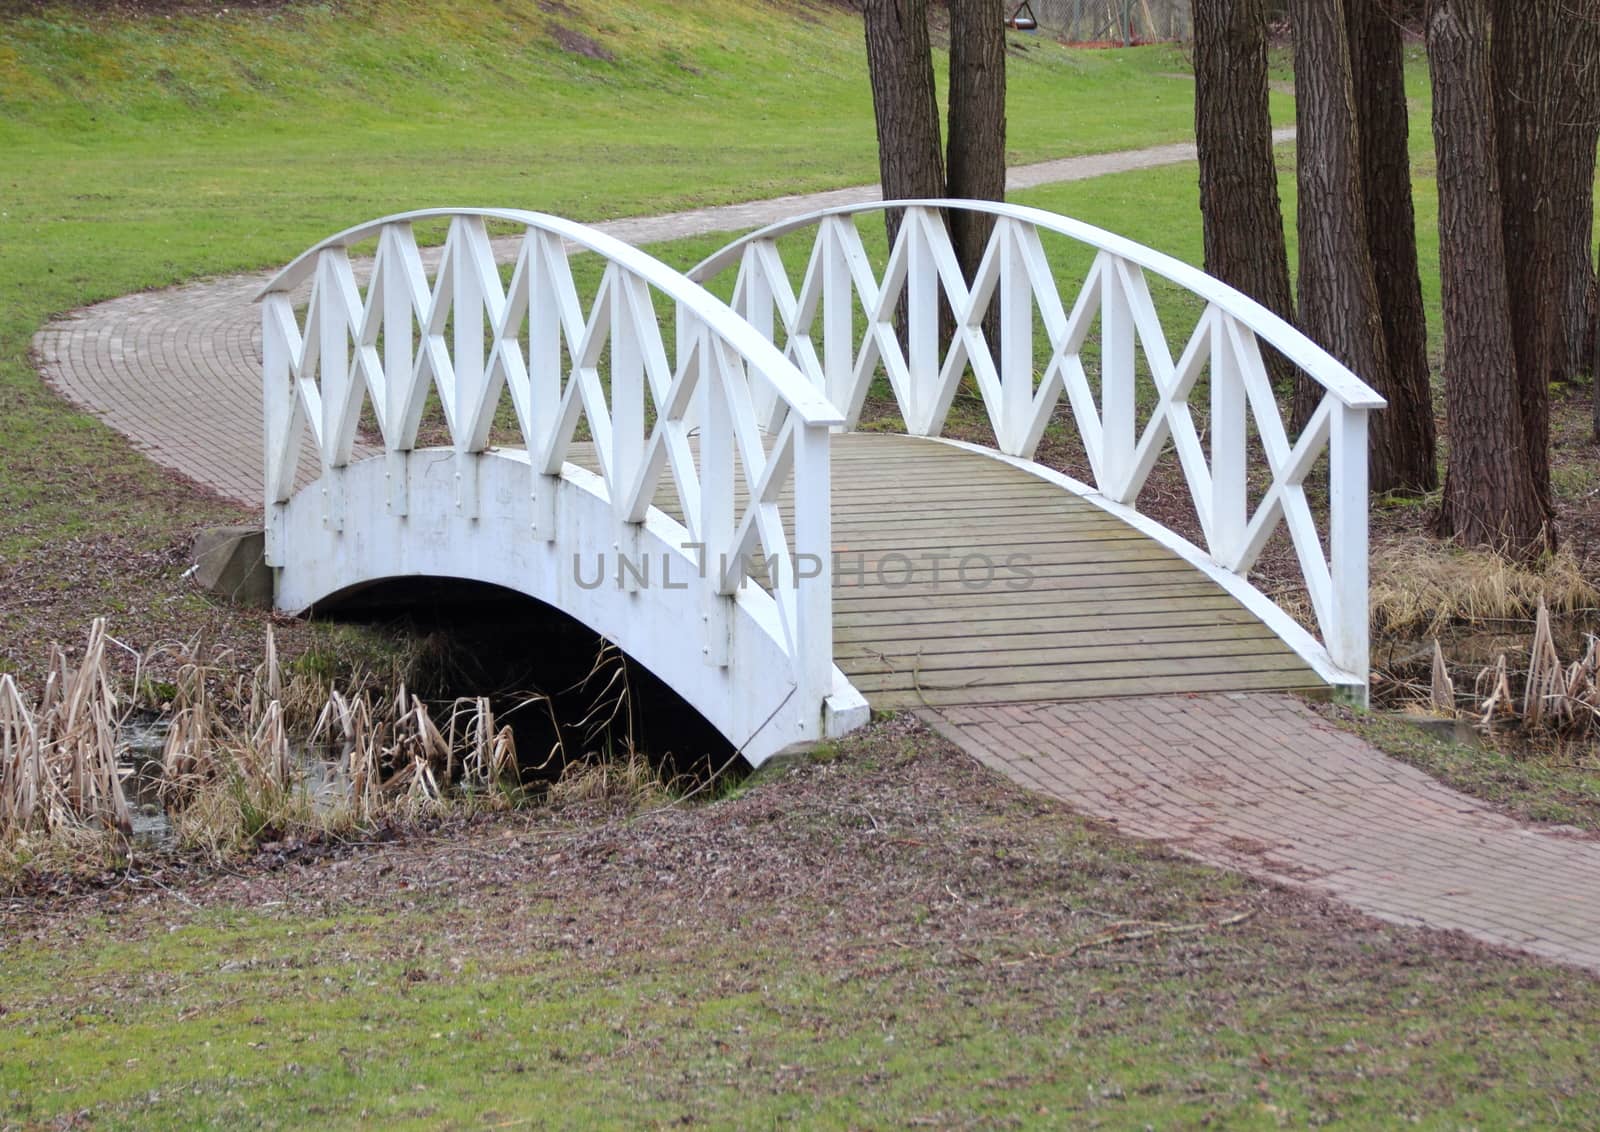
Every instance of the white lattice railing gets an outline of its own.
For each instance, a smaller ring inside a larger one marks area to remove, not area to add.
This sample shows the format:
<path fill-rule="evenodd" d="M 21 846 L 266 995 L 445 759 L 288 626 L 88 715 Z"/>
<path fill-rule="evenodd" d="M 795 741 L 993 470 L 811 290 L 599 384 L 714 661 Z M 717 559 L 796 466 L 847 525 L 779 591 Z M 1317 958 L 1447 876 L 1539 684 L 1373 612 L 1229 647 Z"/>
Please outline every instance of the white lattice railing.
<path fill-rule="evenodd" d="M 750 594 L 749 563 L 781 564 L 765 571 L 800 703 L 819 704 L 832 689 L 829 435 L 842 419 L 823 395 L 769 342 L 703 289 L 631 246 L 576 223 L 521 210 L 437 210 L 394 215 L 334 235 L 293 262 L 262 292 L 268 561 L 281 559 L 271 518 L 292 497 L 306 430 L 318 454 L 324 526 L 341 531 L 345 520 L 341 477 L 355 455 L 363 408 L 369 406 L 390 467 L 390 513 L 406 513 L 406 457 L 416 445 L 430 391 L 436 393 L 454 454 L 455 506 L 467 518 L 477 517 L 479 463 L 507 394 L 528 460 L 529 513 L 533 538 L 555 539 L 556 480 L 567 472 L 580 422 L 586 421 L 615 526 L 593 533 L 593 544 L 613 548 L 626 525 L 671 518 L 653 507 L 665 475 L 682 507 L 682 543 L 699 557 L 694 575 L 715 595 Z M 595 253 L 604 265 L 593 303 L 582 302 L 569 265 L 569 248 Z M 416 221 L 449 222 L 437 270 L 429 272 L 411 230 Z M 520 236 L 508 283 L 504 285 L 487 229 L 491 222 Z M 671 357 L 656 299 L 671 307 Z M 352 263 L 350 248 L 374 241 L 373 259 Z M 778 504 L 787 487 L 794 495 L 787 522 Z M 301 315 L 298 290 L 309 280 L 310 290 Z M 751 388 L 763 390 L 759 422 Z"/>
<path fill-rule="evenodd" d="M 882 202 L 823 211 L 773 225 L 733 242 L 695 267 L 688 277 L 704 284 L 737 265 L 733 307 L 769 341 L 781 330 L 785 354 L 855 427 L 874 377 L 884 374 L 911 435 L 939 436 L 964 376 L 970 370 L 1002 454 L 1030 462 L 1062 396 L 1066 397 L 1091 470 L 1092 486 L 1057 478 L 1145 529 L 1210 573 L 1248 603 L 1331 682 L 1365 691 L 1368 667 L 1367 556 L 1367 414 L 1386 402 L 1345 367 L 1266 308 L 1191 266 L 1090 225 L 1032 208 L 979 201 Z M 1279 524 L 1286 524 L 1323 641 L 1319 643 L 1248 583 L 1248 575 Z M 1139 494 L 1168 443 L 1175 447 L 1201 533 L 1200 547 L 1137 513 Z M 1263 360 L 1262 341 L 1277 349 L 1326 391 L 1315 412 L 1294 442 L 1289 439 Z M 1204 313 L 1174 360 L 1145 277 L 1160 276 L 1204 301 Z M 975 210 L 995 216 L 993 237 L 970 285 L 958 265 L 940 210 Z M 1093 260 L 1069 309 L 1063 302 L 1040 234 L 1054 233 L 1094 250 Z M 903 209 L 899 233 L 880 275 L 870 260 L 855 221 L 887 209 Z M 1303 484 L 1325 451 L 1328 456 L 1328 550 L 1324 545 Z M 797 286 L 779 254 L 779 239 L 812 226 L 817 232 Z M 1252 502 L 1250 421 L 1271 478 Z M 1204 444 L 1189 402 L 1203 375 L 1209 398 Z M 1083 349 L 1098 318 L 1098 391 L 1084 363 Z M 998 349 L 985 339 L 985 314 L 998 294 Z M 1048 342 L 1047 361 L 1036 365 L 1034 310 Z M 777 390 L 761 387 L 753 401 L 763 413 L 777 408 Z M 940 301 L 953 313 L 954 332 L 947 346 L 941 340 Z M 905 348 L 895 328 L 896 308 L 904 303 Z"/>

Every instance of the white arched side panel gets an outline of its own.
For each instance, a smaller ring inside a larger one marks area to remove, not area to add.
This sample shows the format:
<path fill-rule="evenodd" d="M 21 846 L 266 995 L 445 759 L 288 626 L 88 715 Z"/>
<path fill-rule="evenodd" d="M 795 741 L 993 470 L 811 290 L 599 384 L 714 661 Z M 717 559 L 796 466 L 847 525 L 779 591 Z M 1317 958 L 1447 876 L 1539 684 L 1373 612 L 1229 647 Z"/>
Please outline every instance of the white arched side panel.
<path fill-rule="evenodd" d="M 560 218 L 513 210 L 428 210 L 380 219 L 334 236 L 294 261 L 262 291 L 267 561 L 276 570 L 279 606 L 296 610 L 364 580 L 426 573 L 496 582 L 558 605 L 608 636 L 674 686 L 753 761 L 864 722 L 867 706 L 832 665 L 830 432 L 843 418 L 765 338 L 705 290 L 635 248 Z M 567 259 L 572 247 L 596 254 L 602 271 L 593 301 L 581 299 Z M 426 271 L 411 225 L 423 220 L 449 223 L 436 271 Z M 449 446 L 416 448 L 429 395 L 441 407 Z M 505 283 L 488 236 L 491 222 L 521 233 Z M 295 493 L 296 461 L 307 429 L 321 460 L 317 481 Z M 522 447 L 499 452 L 490 446 L 497 413 L 508 403 Z M 370 412 L 383 453 L 357 459 L 363 412 Z M 587 426 L 598 473 L 570 461 L 580 427 Z M 584 589 L 574 571 L 586 561 L 617 584 Z M 348 250 L 375 241 L 374 258 L 359 276 Z M 682 509 L 676 519 L 655 506 L 665 487 Z"/>
<path fill-rule="evenodd" d="M 755 329 L 772 341 L 781 330 L 786 358 L 855 425 L 874 378 L 884 375 L 910 434 L 938 437 L 960 385 L 970 372 L 992 426 L 999 454 L 1027 468 L 1061 400 L 1066 399 L 1092 472 L 1092 483 L 1048 476 L 1130 521 L 1210 574 L 1254 608 L 1323 678 L 1365 700 L 1368 680 L 1367 416 L 1386 402 L 1337 360 L 1258 303 L 1185 263 L 1090 225 L 1032 208 L 972 200 L 884 201 L 822 211 L 781 222 L 734 241 L 689 271 L 702 284 L 736 268 L 735 305 Z M 1280 526 L 1287 528 L 1322 639 L 1303 631 L 1248 582 L 1249 574 L 1267 541 Z M 1199 546 L 1139 513 L 1137 498 L 1167 447 L 1175 449 L 1202 533 Z M 1311 419 L 1291 443 L 1262 359 L 1262 343 L 1273 346 L 1325 391 Z M 1199 297 L 1205 308 L 1184 349 L 1174 359 L 1146 280 L 1153 273 Z M 953 209 L 992 215 L 994 230 L 970 282 L 962 272 L 943 219 Z M 1063 298 L 1040 234 L 1061 235 L 1095 252 L 1077 293 Z M 903 212 L 898 235 L 880 274 L 868 260 L 856 221 L 891 209 Z M 1326 550 L 1303 483 L 1324 453 L 1328 456 L 1329 518 Z M 781 237 L 814 228 L 811 254 L 793 279 L 777 251 Z M 1251 425 L 1266 463 L 1262 495 L 1251 505 Z M 1098 321 L 1099 389 L 1090 380 L 1081 356 Z M 1206 431 L 1197 426 L 1190 402 L 1202 376 L 1207 376 Z M 1051 346 L 1042 370 L 1034 360 L 1035 318 Z M 953 332 L 945 342 L 938 314 L 941 301 L 952 314 Z M 997 309 L 997 341 L 988 341 L 985 317 Z M 1152 406 L 1141 427 L 1140 402 Z M 904 342 L 896 319 L 904 309 Z"/>
<path fill-rule="evenodd" d="M 280 565 L 277 596 L 279 607 L 297 613 L 358 584 L 400 577 L 460 578 L 492 583 L 545 602 L 582 621 L 665 681 L 755 765 L 792 748 L 839 735 L 866 720 L 866 704 L 830 662 L 830 685 L 821 710 L 800 698 L 795 683 L 773 677 L 789 665 L 784 638 L 773 604 L 752 586 L 730 597 L 721 657 L 711 656 L 704 641 L 692 648 L 706 612 L 697 554 L 683 549 L 681 527 L 657 513 L 637 526 L 634 543 L 622 557 L 605 533 L 613 529 L 612 506 L 601 477 L 574 467 L 554 483 L 555 539 L 530 538 L 527 527 L 528 454 L 518 451 L 490 452 L 477 465 L 478 515 L 469 519 L 455 505 L 454 454 L 444 448 L 407 453 L 407 514 L 394 513 L 385 460 L 371 459 L 351 464 L 341 482 L 350 519 L 341 533 L 323 523 L 321 494 L 310 488 L 292 497 L 280 512 L 274 537 L 293 554 Z"/>

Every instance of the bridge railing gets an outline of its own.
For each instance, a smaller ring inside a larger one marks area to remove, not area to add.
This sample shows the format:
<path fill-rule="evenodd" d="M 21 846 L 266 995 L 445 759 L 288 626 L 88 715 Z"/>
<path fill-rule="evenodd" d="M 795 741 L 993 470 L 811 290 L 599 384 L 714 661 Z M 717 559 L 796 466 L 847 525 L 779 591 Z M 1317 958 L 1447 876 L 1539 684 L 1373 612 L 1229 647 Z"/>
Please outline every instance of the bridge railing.
<path fill-rule="evenodd" d="M 748 592 L 753 560 L 774 603 L 801 702 L 819 703 L 832 689 L 829 435 L 842 420 L 825 395 L 748 323 L 684 276 L 627 244 L 576 223 L 522 210 L 431 210 L 391 216 L 338 233 L 296 259 L 262 291 L 268 561 L 279 557 L 272 517 L 293 496 L 304 434 L 308 429 L 320 461 L 323 525 L 339 530 L 360 520 L 343 512 L 342 471 L 357 458 L 364 411 L 370 413 L 363 452 L 379 445 L 390 466 L 390 512 L 405 515 L 407 454 L 416 448 L 430 394 L 436 396 L 454 456 L 455 506 L 465 519 L 478 515 L 477 470 L 508 396 L 515 428 L 529 460 L 528 513 L 533 538 L 555 539 L 556 480 L 569 473 L 580 424 L 585 421 L 615 525 L 592 535 L 595 546 L 623 547 L 615 531 L 645 522 L 666 476 L 676 494 L 682 516 L 655 515 L 681 524 L 685 554 L 710 599 Z M 581 299 L 568 256 L 574 250 L 594 253 L 602 267 L 592 302 Z M 436 270 L 428 270 L 412 230 L 416 222 L 449 224 Z M 489 225 L 514 233 L 509 282 L 503 282 Z M 726 630 L 708 630 L 710 659 L 726 665 Z M 370 260 L 352 261 L 351 248 L 376 243 Z M 794 496 L 786 517 L 779 503 L 787 488 Z M 760 425 L 751 389 L 763 391 Z"/>
<path fill-rule="evenodd" d="M 973 201 L 890 201 L 826 210 L 770 226 L 727 245 L 691 270 L 688 277 L 707 284 L 736 266 L 732 306 L 790 359 L 855 427 L 875 378 L 884 376 L 909 434 L 938 437 L 969 370 L 1001 454 L 1031 461 L 1064 396 L 1084 451 L 1093 486 L 1067 481 L 1092 500 L 1120 513 L 1207 571 L 1253 607 L 1330 682 L 1365 690 L 1368 670 L 1367 553 L 1367 414 L 1386 402 L 1338 361 L 1258 303 L 1185 263 L 1090 225 L 1033 208 Z M 1279 526 L 1286 525 L 1322 641 L 1317 641 L 1247 582 L 1259 555 Z M 1200 546 L 1138 513 L 1139 495 L 1169 442 L 1175 448 L 1200 532 Z M 1261 354 L 1263 342 L 1279 351 L 1325 391 L 1313 415 L 1291 442 Z M 1194 295 L 1204 308 L 1178 357 L 1174 359 L 1148 282 L 1155 275 Z M 970 284 L 959 266 L 943 216 L 953 209 L 992 216 L 993 234 Z M 1041 235 L 1054 234 L 1090 250 L 1092 260 L 1070 305 L 1064 302 Z M 898 234 L 880 273 L 867 252 L 856 221 L 892 209 L 902 215 Z M 1324 545 L 1304 484 L 1325 452 L 1328 459 L 1328 547 Z M 779 240 L 816 228 L 803 269 L 792 279 L 780 252 Z M 1198 428 L 1191 405 L 1205 375 L 1204 429 Z M 775 390 L 758 389 L 754 401 L 760 410 L 774 405 Z M 993 307 L 999 340 L 990 343 L 984 327 Z M 1085 347 L 1098 345 L 1098 364 L 1085 368 Z M 1035 310 L 1046 341 L 1036 352 Z"/>

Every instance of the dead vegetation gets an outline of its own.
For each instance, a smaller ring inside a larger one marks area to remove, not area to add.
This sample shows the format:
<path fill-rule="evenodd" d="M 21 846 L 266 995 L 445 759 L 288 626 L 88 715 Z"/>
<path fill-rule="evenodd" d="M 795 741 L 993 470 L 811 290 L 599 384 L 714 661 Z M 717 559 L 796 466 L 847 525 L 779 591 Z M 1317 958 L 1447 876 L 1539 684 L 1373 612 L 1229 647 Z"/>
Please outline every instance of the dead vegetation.
<path fill-rule="evenodd" d="M 164 646 L 141 659 L 131 687 L 155 688 L 139 676 L 152 662 L 176 667 L 176 682 L 163 687 L 161 756 L 151 766 L 134 765 L 130 740 L 136 709 L 151 706 L 120 686 L 106 651 L 115 646 L 103 618 L 95 620 L 76 668 L 61 647 L 54 647 L 43 692 L 31 700 L 10 673 L 0 677 L 0 881 L 39 860 L 63 867 L 132 854 L 131 779 L 151 778 L 175 846 L 217 859 L 265 839 L 340 837 L 383 824 L 402 824 L 513 806 L 537 797 L 558 805 L 604 801 L 630 808 L 669 799 L 671 784 L 635 744 L 627 664 L 613 645 L 603 646 L 579 689 L 592 686 L 592 708 L 576 726 L 585 753 L 570 757 L 551 698 L 530 692 L 509 709 L 548 712 L 555 743 L 537 763 L 520 761 L 515 732 L 485 695 L 432 706 L 401 683 L 388 693 L 359 675 L 340 688 L 300 671 L 286 671 L 269 627 L 262 664 L 242 674 L 226 655 L 203 656 L 199 641 Z"/>
<path fill-rule="evenodd" d="M 104 618 L 93 623 L 78 667 L 71 667 L 62 648 L 52 646 L 45 686 L 37 699 L 28 699 L 10 674 L 0 675 L 0 846 L 28 834 L 68 837 L 97 830 L 126 834 L 131 831 L 131 817 L 118 758 L 125 708 L 109 678 L 105 658 L 108 639 Z"/>
<path fill-rule="evenodd" d="M 1399 692 L 1409 710 L 1469 721 L 1487 733 L 1510 730 L 1522 736 L 1587 739 L 1600 733 L 1600 638 L 1588 633 L 1580 650 L 1572 661 L 1564 661 L 1556 643 L 1550 610 L 1541 599 L 1537 606 L 1526 665 L 1510 663 L 1507 652 L 1500 652 L 1493 663 L 1479 668 L 1469 685 L 1458 679 L 1438 638 L 1434 639 L 1427 683 L 1400 683 Z"/>
<path fill-rule="evenodd" d="M 1411 639 L 1435 637 L 1453 625 L 1532 619 L 1541 603 L 1558 616 L 1575 614 L 1600 608 L 1600 592 L 1574 552 L 1563 549 L 1531 567 L 1487 552 L 1448 546 L 1419 535 L 1408 538 L 1392 538 L 1375 548 L 1372 560 L 1370 599 L 1374 634 Z"/>

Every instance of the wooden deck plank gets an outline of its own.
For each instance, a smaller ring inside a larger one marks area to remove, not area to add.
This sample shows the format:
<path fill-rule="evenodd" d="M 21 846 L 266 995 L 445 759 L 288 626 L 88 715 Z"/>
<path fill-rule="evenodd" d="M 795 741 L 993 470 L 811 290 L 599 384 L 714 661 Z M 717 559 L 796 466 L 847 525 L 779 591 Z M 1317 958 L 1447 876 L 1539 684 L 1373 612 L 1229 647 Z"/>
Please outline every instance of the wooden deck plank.
<path fill-rule="evenodd" d="M 978 675 L 992 669 L 1004 669 L 1010 674 L 1054 669 L 1073 664 L 1095 664 L 1101 668 L 1137 655 L 1139 666 L 1158 666 L 1164 661 L 1275 656 L 1282 657 L 1275 638 L 1252 637 L 1225 639 L 1220 637 L 1163 642 L 1144 641 L 1131 648 L 1132 642 L 1101 644 L 1062 642 L 1046 647 L 972 649 L 971 642 L 941 642 L 942 647 L 923 647 L 841 656 L 837 663 L 850 676 L 888 676 L 914 673 L 923 675 L 968 672 Z"/>
<path fill-rule="evenodd" d="M 1004 687 L 1013 688 L 1046 687 L 1060 690 L 1080 681 L 1132 680 L 1185 675 L 1216 675 L 1273 672 L 1304 673 L 1304 666 L 1292 655 L 1256 655 L 1240 656 L 1160 658 L 1097 662 L 1064 662 L 962 671 L 942 671 L 931 675 L 912 670 L 851 675 L 852 683 L 865 694 L 896 690 L 955 690 Z"/>
<path fill-rule="evenodd" d="M 1308 668 L 1297 672 L 1234 673 L 1162 675 L 1133 679 L 1086 679 L 1060 683 L 1025 686 L 990 686 L 955 689 L 904 689 L 869 693 L 869 699 L 875 709 L 886 711 L 912 710 L 921 707 L 939 707 L 1032 702 L 1109 697 L 1248 691 L 1292 691 L 1317 692 L 1326 688 Z"/>
<path fill-rule="evenodd" d="M 876 708 L 886 709 L 1164 693 L 1312 689 L 1322 684 L 1305 663 L 1237 600 L 1178 556 L 1107 511 L 1023 470 L 953 446 L 890 434 L 854 433 L 832 437 L 835 660 Z M 957 566 L 968 555 L 987 556 L 996 566 L 995 579 L 984 587 L 962 587 Z M 1023 588 L 1008 588 L 1007 559 L 1022 554 L 1031 576 Z M 662 489 L 656 503 L 681 521 L 682 510 L 669 486 Z M 595 469 L 592 447 L 574 445 L 573 462 Z M 792 512 L 792 491 L 778 501 L 786 520 Z M 743 508 L 748 495 L 741 481 L 735 494 Z M 930 580 L 934 557 L 939 560 L 940 582 Z M 914 570 L 907 584 L 904 558 Z"/>
<path fill-rule="evenodd" d="M 1069 528 L 1055 525 L 1040 531 L 1012 531 L 994 530 L 986 526 L 981 529 L 985 551 L 992 556 L 998 551 L 1025 551 L 1037 547 L 1074 546 L 1088 543 L 1149 542 L 1148 537 L 1120 523 L 1114 526 Z M 888 528 L 851 537 L 850 532 L 840 533 L 837 527 L 834 542 L 836 551 L 879 553 L 897 552 L 910 554 L 914 557 L 923 552 L 949 553 L 951 540 L 948 534 L 932 527 L 923 532 L 904 529 L 898 531 Z"/>
<path fill-rule="evenodd" d="M 1174 692 L 1318 687 L 1321 683 L 1307 665 L 1237 600 L 1174 553 L 1096 506 L 1018 468 L 950 446 L 889 435 L 851 434 L 834 437 L 835 660 L 876 707 L 887 708 Z M 956 567 L 963 555 L 984 555 L 996 564 L 995 579 L 986 586 L 962 587 Z M 1006 573 L 1007 559 L 1025 554 L 1028 579 Z M 939 558 L 940 581 L 932 582 L 932 556 Z"/>
<path fill-rule="evenodd" d="M 874 600 L 881 595 L 917 596 L 942 602 L 948 599 L 956 600 L 975 592 L 985 594 L 993 605 L 1003 605 L 1019 599 L 1024 603 L 1041 600 L 1041 595 L 1051 590 L 1089 592 L 1075 595 L 1078 602 L 1092 601 L 1091 593 L 1107 588 L 1110 581 L 1118 588 L 1142 587 L 1155 591 L 1167 585 L 1188 583 L 1198 573 L 1180 562 L 1153 559 L 1119 563 L 1115 571 L 1074 569 L 1072 564 L 1053 567 L 1043 566 L 1035 568 L 1031 578 L 1009 589 L 1001 579 L 980 589 L 965 589 L 953 576 L 938 583 L 901 583 L 896 576 L 886 576 L 881 582 L 870 568 L 861 576 L 842 567 L 835 575 L 835 594 L 838 601 Z M 1159 601 L 1159 592 L 1152 593 L 1149 600 Z"/>
<path fill-rule="evenodd" d="M 1007 640 L 1020 637 L 1049 638 L 1086 633 L 1116 633 L 1134 636 L 1146 630 L 1165 629 L 1227 633 L 1240 626 L 1255 626 L 1261 624 L 1247 611 L 1220 604 L 1190 609 L 1151 611 L 1142 610 L 1049 617 L 998 617 L 975 621 L 952 621 L 936 617 L 914 619 L 879 613 L 835 619 L 836 652 L 865 647 L 885 648 L 904 647 L 905 642 L 945 640 Z"/>
<path fill-rule="evenodd" d="M 970 637 L 900 638 L 889 642 L 881 639 L 836 642 L 835 654 L 840 663 L 863 655 L 907 659 L 925 655 L 962 656 L 1018 650 L 1034 654 L 1050 653 L 1069 648 L 1084 648 L 1153 646 L 1183 643 L 1202 645 L 1215 641 L 1277 641 L 1274 635 L 1263 624 L 1246 622 L 1225 626 L 1203 625 L 1175 625 L 1129 629 L 1119 627 L 1067 631 L 992 633 Z"/>
<path fill-rule="evenodd" d="M 1079 577 L 1077 586 L 1065 584 L 1070 578 L 1049 585 L 1008 592 L 1001 598 L 987 591 L 944 593 L 937 603 L 930 603 L 925 595 L 900 591 L 869 591 L 844 584 L 835 588 L 835 620 L 879 612 L 919 611 L 928 613 L 955 612 L 966 609 L 988 610 L 997 618 L 1039 615 L 1072 616 L 1092 613 L 1102 609 L 1127 614 L 1154 611 L 1191 609 L 1238 609 L 1242 615 L 1253 618 L 1238 603 L 1207 580 L 1195 580 L 1176 573 L 1170 576 L 1129 575 L 1130 585 L 1095 586 L 1093 579 Z M 1059 609 L 1031 611 L 1026 606 L 1055 605 Z M 1159 586 L 1159 602 L 1152 604 L 1151 586 Z"/>

